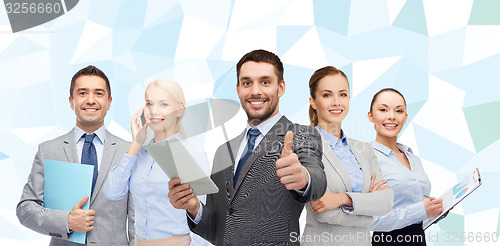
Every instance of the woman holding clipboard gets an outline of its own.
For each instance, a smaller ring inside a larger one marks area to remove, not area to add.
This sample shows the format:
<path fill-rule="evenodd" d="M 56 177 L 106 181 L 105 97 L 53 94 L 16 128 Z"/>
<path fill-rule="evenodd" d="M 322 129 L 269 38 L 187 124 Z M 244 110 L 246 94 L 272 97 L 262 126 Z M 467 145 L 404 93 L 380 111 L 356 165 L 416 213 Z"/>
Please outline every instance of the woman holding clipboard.
<path fill-rule="evenodd" d="M 137 112 L 131 119 L 131 126 L 133 140 L 127 152 L 119 163 L 109 173 L 104 189 L 104 193 L 110 200 L 119 200 L 130 190 L 133 196 L 135 207 L 135 228 L 136 232 L 135 245 L 144 246 L 167 245 L 208 245 L 209 243 L 195 234 L 192 241 L 186 219 L 186 211 L 175 209 L 171 204 L 168 197 L 168 185 L 169 179 L 156 162 L 143 146 L 146 139 L 147 126 L 154 131 L 154 138 L 149 144 L 176 138 L 180 141 L 207 174 L 209 173 L 208 160 L 204 151 L 184 140 L 184 133 L 180 122 L 184 114 L 186 104 L 182 89 L 176 82 L 165 79 L 159 79 L 149 84 L 146 89 L 145 96 L 145 107 Z M 143 114 L 146 122 L 142 122 L 142 128 L 137 122 L 138 118 Z M 205 196 L 199 196 L 200 200 L 204 201 Z"/>
<path fill-rule="evenodd" d="M 422 221 L 439 215 L 443 210 L 442 199 L 430 198 L 431 184 L 424 170 L 420 159 L 406 146 L 397 142 L 398 136 L 407 120 L 407 114 L 406 101 L 400 92 L 392 88 L 385 88 L 376 93 L 371 102 L 368 118 L 373 123 L 377 134 L 376 141 L 371 143 L 383 174 L 394 193 L 394 202 L 391 212 L 384 216 L 374 218 L 374 223 L 370 229 L 374 231 L 372 238 L 372 245 L 426 245 L 424 231 L 422 227 Z"/>

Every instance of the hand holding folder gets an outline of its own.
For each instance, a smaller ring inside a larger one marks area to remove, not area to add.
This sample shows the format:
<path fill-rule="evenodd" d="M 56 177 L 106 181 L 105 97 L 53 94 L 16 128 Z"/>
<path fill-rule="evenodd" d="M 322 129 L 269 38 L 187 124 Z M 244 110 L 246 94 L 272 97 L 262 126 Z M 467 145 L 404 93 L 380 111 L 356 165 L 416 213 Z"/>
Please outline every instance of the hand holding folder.
<path fill-rule="evenodd" d="M 68 219 L 68 228 L 73 231 L 80 232 L 86 232 L 94 229 L 93 226 L 95 218 L 95 211 L 91 209 L 85 210 L 81 208 L 89 201 L 89 197 L 87 194 L 83 199 L 73 206 L 73 208 L 70 212 Z"/>
<path fill-rule="evenodd" d="M 88 165 L 50 160 L 45 160 L 44 163 L 44 207 L 56 210 L 62 210 L 71 211 L 75 206 L 79 206 L 81 203 L 81 209 L 85 210 L 89 210 L 89 203 L 88 201 L 83 204 L 82 198 L 87 196 L 90 197 L 92 184 L 93 170 L 93 166 Z M 74 231 L 71 236 L 70 241 L 82 244 L 85 244 L 86 232 L 78 232 Z"/>

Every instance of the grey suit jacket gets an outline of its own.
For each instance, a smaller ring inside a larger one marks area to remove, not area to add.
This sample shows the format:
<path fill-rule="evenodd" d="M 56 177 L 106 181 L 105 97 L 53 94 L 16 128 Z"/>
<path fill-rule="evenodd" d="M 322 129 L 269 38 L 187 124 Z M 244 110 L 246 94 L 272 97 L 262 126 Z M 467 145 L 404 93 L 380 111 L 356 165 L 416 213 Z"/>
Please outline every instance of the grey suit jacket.
<path fill-rule="evenodd" d="M 309 203 L 306 207 L 307 214 L 305 227 L 301 245 L 370 245 L 370 238 L 369 227 L 373 222 L 372 216 L 381 216 L 390 212 L 392 207 L 393 199 L 393 193 L 392 189 L 387 189 L 370 193 L 369 192 L 371 177 L 375 173 L 376 179 L 375 183 L 384 179 L 375 155 L 371 146 L 367 143 L 352 139 L 347 138 L 347 141 L 356 159 L 359 163 L 363 171 L 364 183 L 362 193 L 353 192 L 348 173 L 336 156 L 335 152 L 330 148 L 328 143 L 323 138 L 323 162 L 325 166 L 324 170 L 327 176 L 327 190 L 336 193 L 346 193 L 351 197 L 354 209 L 351 210 L 341 207 L 321 213 L 317 215 L 313 212 Z M 317 240 L 313 240 L 315 236 Z"/>
<path fill-rule="evenodd" d="M 234 159 L 244 132 L 237 137 L 220 146 L 215 154 L 211 178 L 219 188 L 219 193 L 207 195 L 207 204 L 203 206 L 203 214 L 200 223 L 196 225 L 188 219 L 189 226 L 193 231 L 212 243 L 218 245 L 299 245 L 290 241 L 290 234 L 299 232 L 299 218 L 305 202 L 316 200 L 322 196 L 326 189 L 326 179 L 321 160 L 321 142 L 319 133 L 309 126 L 292 124 L 284 115 L 264 137 L 247 160 L 242 169 L 238 181 L 233 189 L 234 167 Z M 296 191 L 288 191 L 277 176 L 275 162 L 280 158 L 283 147 L 284 137 L 288 130 L 294 131 L 294 139 L 292 151 L 297 154 L 301 163 L 308 171 L 311 177 L 310 182 L 310 190 L 306 196 L 299 196 Z"/>
<path fill-rule="evenodd" d="M 35 231 L 52 237 L 50 245 L 82 245 L 68 241 L 67 227 L 69 211 L 55 210 L 44 208 L 44 160 L 48 159 L 75 163 L 79 163 L 74 136 L 74 131 L 72 130 L 68 133 L 55 139 L 44 142 L 40 145 L 34 160 L 31 172 L 29 176 L 16 211 L 21 224 Z M 99 174 L 90 201 L 90 209 L 96 210 L 94 228 L 87 233 L 87 245 L 132 245 L 135 237 L 134 220 L 134 209 L 132 197 L 128 195 L 117 201 L 108 200 L 103 193 L 102 188 L 111 167 L 118 163 L 130 144 L 106 131 L 106 139 L 104 144 L 102 161 L 99 166 Z"/>

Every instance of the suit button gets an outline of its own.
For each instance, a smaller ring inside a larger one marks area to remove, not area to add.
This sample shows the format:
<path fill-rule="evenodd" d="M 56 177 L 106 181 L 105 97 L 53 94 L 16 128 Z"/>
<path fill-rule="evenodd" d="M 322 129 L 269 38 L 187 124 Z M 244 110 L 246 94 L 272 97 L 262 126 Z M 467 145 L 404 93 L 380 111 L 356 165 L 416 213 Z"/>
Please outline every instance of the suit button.
<path fill-rule="evenodd" d="M 232 207 L 230 208 L 229 209 L 229 214 L 232 215 L 233 215 L 235 211 Z"/>

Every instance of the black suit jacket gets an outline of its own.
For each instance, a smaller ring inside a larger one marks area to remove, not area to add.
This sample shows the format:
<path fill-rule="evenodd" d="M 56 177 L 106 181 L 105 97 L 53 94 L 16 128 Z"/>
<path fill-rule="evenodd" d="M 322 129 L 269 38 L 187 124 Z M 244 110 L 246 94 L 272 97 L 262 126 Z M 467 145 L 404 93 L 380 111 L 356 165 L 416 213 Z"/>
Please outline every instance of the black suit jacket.
<path fill-rule="evenodd" d="M 299 233 L 299 219 L 304 203 L 321 198 L 326 191 L 326 177 L 323 169 L 322 158 L 322 144 L 320 135 L 314 128 L 291 123 L 284 115 L 264 137 L 247 160 L 241 171 L 238 181 L 233 189 L 234 165 L 234 160 L 241 140 L 245 132 L 219 147 L 214 158 L 211 178 L 219 188 L 219 193 L 207 195 L 207 204 L 203 206 L 203 214 L 200 223 L 196 225 L 188 219 L 190 228 L 196 233 L 216 245 L 298 245 L 298 242 L 291 243 L 291 232 Z M 288 130 L 295 132 L 292 151 L 297 154 L 301 163 L 308 171 L 310 175 L 310 189 L 306 196 L 301 196 L 295 191 L 288 191 L 277 176 L 275 163 L 280 157 L 284 144 L 284 136 Z"/>

